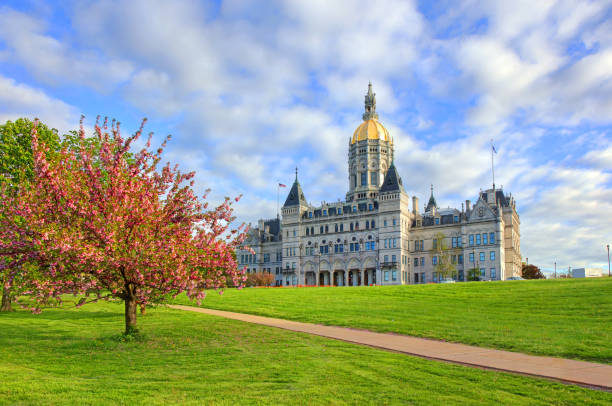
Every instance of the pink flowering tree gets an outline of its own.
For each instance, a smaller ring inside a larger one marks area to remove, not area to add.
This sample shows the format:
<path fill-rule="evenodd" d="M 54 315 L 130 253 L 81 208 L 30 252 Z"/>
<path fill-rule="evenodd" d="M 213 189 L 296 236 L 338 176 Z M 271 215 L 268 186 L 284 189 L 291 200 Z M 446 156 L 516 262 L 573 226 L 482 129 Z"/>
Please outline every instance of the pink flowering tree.
<path fill-rule="evenodd" d="M 137 307 L 165 300 L 182 292 L 198 302 L 204 298 L 207 289 L 223 290 L 229 278 L 234 286 L 242 287 L 245 279 L 244 269 L 239 271 L 234 252 L 247 236 L 244 225 L 231 230 L 233 200 L 228 198 L 216 208 L 208 209 L 205 196 L 200 200 L 193 191 L 194 173 L 183 173 L 168 164 L 160 166 L 161 155 L 168 139 L 154 152 L 150 151 L 151 133 L 144 148 L 138 152 L 130 152 L 132 145 L 141 136 L 145 120 L 135 134 L 125 139 L 121 136 L 119 123 L 95 125 L 96 143 L 86 142 L 82 122 L 77 147 L 59 151 L 59 159 L 49 161 L 45 158 L 46 146 L 38 141 L 36 128 L 31 132 L 35 175 L 30 188 L 21 190 L 17 196 L 4 195 L 5 200 L 0 205 L 0 254 L 6 258 L 0 266 L 13 267 L 36 263 L 27 278 L 22 278 L 34 310 L 39 311 L 45 305 L 57 304 L 66 293 L 85 295 L 78 303 L 118 297 L 125 303 L 125 333 L 137 331 Z"/>

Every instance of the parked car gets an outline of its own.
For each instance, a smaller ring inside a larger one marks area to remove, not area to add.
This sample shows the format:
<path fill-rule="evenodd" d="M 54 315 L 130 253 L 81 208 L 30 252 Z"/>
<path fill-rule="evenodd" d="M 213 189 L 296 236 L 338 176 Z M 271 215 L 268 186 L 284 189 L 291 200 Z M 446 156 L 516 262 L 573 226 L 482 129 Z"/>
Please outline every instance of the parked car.
<path fill-rule="evenodd" d="M 525 280 L 525 279 L 519 276 L 515 276 L 508 278 L 508 280 Z"/>
<path fill-rule="evenodd" d="M 449 279 L 444 279 L 440 280 L 439 284 L 440 283 L 455 283 L 456 281 L 452 279 L 448 278 Z"/>

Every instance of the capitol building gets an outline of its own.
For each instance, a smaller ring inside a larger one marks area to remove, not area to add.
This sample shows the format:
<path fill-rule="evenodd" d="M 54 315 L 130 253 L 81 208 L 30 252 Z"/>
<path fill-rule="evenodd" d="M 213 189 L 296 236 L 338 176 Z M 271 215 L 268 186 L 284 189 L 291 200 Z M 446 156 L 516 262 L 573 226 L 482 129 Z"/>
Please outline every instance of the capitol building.
<path fill-rule="evenodd" d="M 418 196 L 408 196 L 394 162 L 394 140 L 378 118 L 375 94 L 370 83 L 366 97 L 363 121 L 355 130 L 348 144 L 348 191 L 342 201 L 314 206 L 307 201 L 297 174 L 282 208 L 280 217 L 259 221 L 257 227 L 252 227 L 245 243 L 252 251 L 242 248 L 236 252 L 240 268 L 246 267 L 248 273 L 265 272 L 275 275 L 276 286 L 315 285 L 347 286 L 416 284 L 437 282 L 477 280 L 504 280 L 521 274 L 520 222 L 514 197 L 495 187 L 479 192 L 474 202 L 467 200 L 458 208 L 438 208 L 432 185 L 428 202 L 421 209 Z"/>

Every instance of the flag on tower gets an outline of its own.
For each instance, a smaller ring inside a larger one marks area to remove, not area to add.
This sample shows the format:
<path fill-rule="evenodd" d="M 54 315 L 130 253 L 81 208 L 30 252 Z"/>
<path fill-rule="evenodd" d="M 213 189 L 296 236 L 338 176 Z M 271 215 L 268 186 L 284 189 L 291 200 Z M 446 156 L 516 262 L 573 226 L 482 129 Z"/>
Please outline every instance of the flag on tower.
<path fill-rule="evenodd" d="M 493 144 L 492 145 L 492 149 L 495 154 L 497 154 L 497 152 Z"/>
<path fill-rule="evenodd" d="M 278 186 L 281 187 L 286 187 L 286 185 L 281 183 L 279 183 Z"/>

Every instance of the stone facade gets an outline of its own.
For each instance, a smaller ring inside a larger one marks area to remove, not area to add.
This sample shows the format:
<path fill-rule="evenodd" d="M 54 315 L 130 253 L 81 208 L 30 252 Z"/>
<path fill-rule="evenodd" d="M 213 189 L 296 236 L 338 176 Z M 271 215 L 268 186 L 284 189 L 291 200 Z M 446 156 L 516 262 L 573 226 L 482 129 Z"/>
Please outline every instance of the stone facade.
<path fill-rule="evenodd" d="M 349 141 L 348 150 L 349 188 L 345 200 L 316 206 L 307 202 L 297 176 L 282 208 L 281 218 L 259 221 L 258 227 L 252 228 L 245 244 L 255 251 L 254 255 L 246 250 L 238 250 L 237 255 L 241 267 L 246 267 L 248 272 L 269 272 L 276 275 L 276 284 L 280 286 L 307 285 L 392 285 L 475 279 L 484 280 L 505 280 L 512 276 L 520 276 L 521 265 L 520 242 L 520 221 L 513 196 L 493 187 L 479 193 L 475 203 L 467 200 L 461 209 L 437 207 L 432 185 L 429 202 L 421 213 L 417 196 L 410 198 L 404 189 L 393 159 L 393 139 L 378 120 L 375 95 L 370 84 L 365 99 L 364 123 L 359 126 Z"/>

